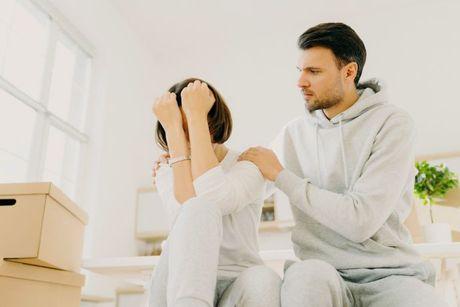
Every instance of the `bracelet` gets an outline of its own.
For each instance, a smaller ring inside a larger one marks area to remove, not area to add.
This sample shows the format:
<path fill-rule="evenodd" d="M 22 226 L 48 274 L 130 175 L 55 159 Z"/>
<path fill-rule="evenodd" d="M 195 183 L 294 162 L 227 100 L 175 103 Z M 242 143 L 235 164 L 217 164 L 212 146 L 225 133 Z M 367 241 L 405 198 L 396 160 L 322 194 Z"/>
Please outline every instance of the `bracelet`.
<path fill-rule="evenodd" d="M 188 160 L 191 160 L 191 157 L 189 156 L 181 156 L 177 157 L 168 159 L 168 163 L 170 167 L 174 164 L 180 162 Z"/>

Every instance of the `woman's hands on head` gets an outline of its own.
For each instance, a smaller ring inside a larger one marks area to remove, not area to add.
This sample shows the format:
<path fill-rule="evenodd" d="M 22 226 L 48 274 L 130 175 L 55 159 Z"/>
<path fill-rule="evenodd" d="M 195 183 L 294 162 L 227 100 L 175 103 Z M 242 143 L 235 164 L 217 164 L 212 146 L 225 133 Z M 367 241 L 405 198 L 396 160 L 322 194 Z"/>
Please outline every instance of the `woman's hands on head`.
<path fill-rule="evenodd" d="M 214 96 L 208 87 L 206 83 L 196 80 L 196 81 L 189 83 L 186 88 L 183 89 L 181 93 L 182 108 L 188 120 L 195 117 L 206 118 L 215 101 L 215 97 Z"/>
<path fill-rule="evenodd" d="M 152 111 L 155 115 L 165 130 L 167 131 L 172 129 L 183 128 L 182 123 L 182 115 L 176 99 L 176 94 L 174 93 L 167 92 L 155 100 Z"/>
<path fill-rule="evenodd" d="M 207 119 L 207 115 L 215 102 L 215 98 L 206 83 L 197 80 L 190 83 L 181 91 L 182 109 L 187 119 L 198 117 Z M 155 115 L 165 130 L 183 128 L 182 113 L 177 103 L 176 94 L 174 93 L 167 92 L 155 100 L 152 111 Z"/>

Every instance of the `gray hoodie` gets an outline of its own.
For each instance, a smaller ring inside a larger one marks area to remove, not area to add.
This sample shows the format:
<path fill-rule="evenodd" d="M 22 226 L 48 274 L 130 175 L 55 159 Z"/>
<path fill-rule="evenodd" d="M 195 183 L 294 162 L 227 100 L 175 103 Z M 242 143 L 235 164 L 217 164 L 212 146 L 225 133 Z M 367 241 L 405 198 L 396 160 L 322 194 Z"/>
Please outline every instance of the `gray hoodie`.
<path fill-rule="evenodd" d="M 406 267 L 422 262 L 412 245 L 411 236 L 403 223 L 410 212 L 414 181 L 417 171 L 414 165 L 414 146 L 415 130 L 413 121 L 407 112 L 388 102 L 385 92 L 376 81 L 369 81 L 360 86 L 358 101 L 348 109 L 329 120 L 320 109 L 292 121 L 285 126 L 272 147 L 285 168 L 276 179 L 275 185 L 289 197 L 295 221 L 292 237 L 295 254 L 301 259 L 319 259 L 330 262 L 337 270 Z"/>

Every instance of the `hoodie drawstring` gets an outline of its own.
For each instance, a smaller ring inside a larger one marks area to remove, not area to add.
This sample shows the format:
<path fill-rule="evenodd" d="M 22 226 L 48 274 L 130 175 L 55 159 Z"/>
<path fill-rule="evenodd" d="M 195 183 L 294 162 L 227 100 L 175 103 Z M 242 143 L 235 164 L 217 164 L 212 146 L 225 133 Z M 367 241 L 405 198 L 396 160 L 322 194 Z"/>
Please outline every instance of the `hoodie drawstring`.
<path fill-rule="evenodd" d="M 320 187 L 322 187 L 322 181 L 320 165 L 319 155 L 319 151 L 318 130 L 318 123 L 315 123 L 315 142 L 316 156 L 317 164 L 316 162 L 319 182 Z"/>
<path fill-rule="evenodd" d="M 341 116 L 339 123 L 339 129 L 341 145 L 341 151 L 343 163 L 344 172 L 345 182 L 345 187 L 347 191 L 349 187 L 348 180 L 348 176 L 346 159 L 344 145 L 344 141 L 342 125 L 342 118 Z"/>

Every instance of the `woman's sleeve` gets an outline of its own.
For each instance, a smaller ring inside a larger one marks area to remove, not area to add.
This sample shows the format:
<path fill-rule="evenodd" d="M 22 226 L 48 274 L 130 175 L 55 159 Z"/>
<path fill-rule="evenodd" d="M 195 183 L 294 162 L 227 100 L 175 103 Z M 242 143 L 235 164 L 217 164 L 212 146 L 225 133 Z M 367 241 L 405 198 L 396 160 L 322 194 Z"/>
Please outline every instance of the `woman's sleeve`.
<path fill-rule="evenodd" d="M 239 211 L 249 204 L 263 201 L 264 190 L 265 186 L 265 181 L 259 169 L 252 162 L 246 161 L 242 161 L 236 163 L 229 172 L 224 173 L 220 165 L 209 170 L 193 181 L 194 186 L 197 197 L 200 197 L 220 207 L 223 216 L 225 215 Z"/>
<path fill-rule="evenodd" d="M 173 174 L 172 169 L 166 165 L 161 167 L 157 172 L 156 181 L 156 187 L 159 195 L 162 201 L 162 204 L 165 208 L 168 215 L 169 228 L 171 229 L 176 219 L 178 214 L 181 207 L 180 203 L 177 201 L 174 195 L 174 187 Z"/>

